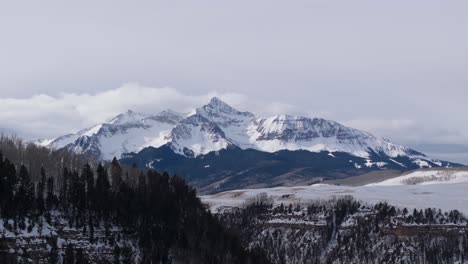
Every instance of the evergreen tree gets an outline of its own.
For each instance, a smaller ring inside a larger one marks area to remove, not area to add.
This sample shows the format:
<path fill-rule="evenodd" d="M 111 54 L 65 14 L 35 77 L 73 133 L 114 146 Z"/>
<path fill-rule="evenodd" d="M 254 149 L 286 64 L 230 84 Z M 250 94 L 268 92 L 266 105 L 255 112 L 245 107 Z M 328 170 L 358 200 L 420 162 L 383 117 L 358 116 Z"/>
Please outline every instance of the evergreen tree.
<path fill-rule="evenodd" d="M 107 173 L 107 169 L 106 171 L 100 163 L 97 169 L 96 191 L 96 202 L 98 206 L 98 209 L 102 211 L 106 209 L 108 205 L 108 201 L 110 196 L 110 187 L 109 178 Z"/>
<path fill-rule="evenodd" d="M 16 189 L 17 184 L 17 180 L 16 171 L 14 165 L 7 159 L 4 160 L 0 152 L 0 212 L 6 216 L 10 216 L 15 212 L 13 212 L 16 208 L 13 203 L 14 193 Z"/>
<path fill-rule="evenodd" d="M 24 165 L 21 165 L 18 179 L 18 190 L 15 196 L 15 205 L 17 206 L 19 213 L 24 214 L 28 213 L 31 208 L 32 210 L 32 206 L 34 199 L 34 191 L 33 184 L 29 175 L 28 171 Z"/>
<path fill-rule="evenodd" d="M 44 167 L 41 167 L 40 178 L 38 185 L 36 197 L 37 203 L 37 209 L 38 209 L 40 213 L 44 212 L 45 208 L 44 194 L 45 190 L 46 180 L 46 175 Z"/>
<path fill-rule="evenodd" d="M 49 210 L 53 208 L 57 205 L 58 201 L 58 200 L 55 194 L 54 193 L 54 181 L 53 177 L 49 177 L 47 181 L 47 196 L 46 201 L 47 207 Z"/>
<path fill-rule="evenodd" d="M 68 197 L 70 185 L 70 174 L 67 168 L 65 168 L 63 169 L 62 178 L 62 185 L 60 189 L 59 198 L 62 208 L 66 208 L 69 201 L 69 197 Z"/>
<path fill-rule="evenodd" d="M 68 244 L 65 250 L 65 255 L 63 257 L 63 264 L 75 264 L 75 257 L 74 248 L 72 244 Z"/>
<path fill-rule="evenodd" d="M 85 182 L 86 186 L 86 195 L 87 203 L 88 207 L 92 206 L 93 200 L 94 202 L 95 189 L 95 185 L 94 174 L 89 164 L 86 164 L 84 168 L 82 173 L 82 177 Z"/>
<path fill-rule="evenodd" d="M 89 240 L 92 244 L 94 241 L 94 225 L 92 215 L 89 215 L 88 219 L 89 233 Z"/>
<path fill-rule="evenodd" d="M 122 181 L 122 174 L 123 172 L 121 167 L 116 158 L 114 157 L 111 164 L 111 172 L 112 186 L 114 191 L 117 191 Z"/>
<path fill-rule="evenodd" d="M 87 203 L 86 178 L 86 174 L 84 173 L 82 173 L 82 175 L 78 177 L 77 178 L 77 184 L 76 189 L 77 201 L 78 201 L 77 205 L 78 209 L 82 210 L 86 208 Z M 85 171 L 87 171 L 86 166 L 84 170 Z"/>
<path fill-rule="evenodd" d="M 114 248 L 113 253 L 113 262 L 114 264 L 118 264 L 122 263 L 120 261 L 120 257 L 121 251 L 119 246 L 117 244 Z"/>
<path fill-rule="evenodd" d="M 82 248 L 78 248 L 76 251 L 76 263 L 79 264 L 88 264 L 89 262 L 89 260 L 84 253 Z"/>
<path fill-rule="evenodd" d="M 5 174 L 3 158 L 3 155 L 0 151 L 0 213 L 2 212 L 4 201 L 6 197 L 6 178 Z"/>
<path fill-rule="evenodd" d="M 79 175 L 75 170 L 71 175 L 70 181 L 70 185 L 67 191 L 67 196 L 72 205 L 78 208 L 80 207 L 80 202 L 83 197 L 82 197 L 84 190 L 81 189 L 85 187 L 83 187 L 81 179 Z"/>
<path fill-rule="evenodd" d="M 139 193 L 145 193 L 146 185 L 146 181 L 145 176 L 143 172 L 141 172 L 139 178 L 138 185 L 138 189 Z"/>
<path fill-rule="evenodd" d="M 57 244 L 57 238 L 53 238 L 52 240 L 52 244 L 51 249 L 48 255 L 48 263 L 53 264 L 55 264 L 59 262 L 59 256 Z"/>
<path fill-rule="evenodd" d="M 123 259 L 123 263 L 131 263 L 131 261 L 133 257 L 133 253 L 131 248 L 129 247 L 124 247 L 123 249 L 122 247 L 121 254 Z"/>

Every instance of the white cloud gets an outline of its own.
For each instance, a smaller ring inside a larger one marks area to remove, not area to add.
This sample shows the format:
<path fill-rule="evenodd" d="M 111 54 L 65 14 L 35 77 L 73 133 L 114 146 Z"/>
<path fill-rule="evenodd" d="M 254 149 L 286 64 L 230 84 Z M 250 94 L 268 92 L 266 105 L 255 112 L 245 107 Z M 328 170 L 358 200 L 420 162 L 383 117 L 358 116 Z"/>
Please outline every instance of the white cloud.
<path fill-rule="evenodd" d="M 108 120 L 129 109 L 139 112 L 154 114 L 166 109 L 170 109 L 181 112 L 188 112 L 207 103 L 214 96 L 218 96 L 234 107 L 242 111 L 252 111 L 256 114 L 262 116 L 277 114 L 294 114 L 325 118 L 340 121 L 345 125 L 370 132 L 380 136 L 386 137 L 397 143 L 408 145 L 427 144 L 435 143 L 440 144 L 457 144 L 468 138 L 468 134 L 455 130 L 451 130 L 442 125 L 437 126 L 433 123 L 418 119 L 412 119 L 411 115 L 406 118 L 376 118 L 358 117 L 359 113 L 355 114 L 356 118 L 340 118 L 336 111 L 306 109 L 290 104 L 264 100 L 238 93 L 229 93 L 209 92 L 202 94 L 189 94 L 170 87 L 158 88 L 147 87 L 136 83 L 129 83 L 118 88 L 94 93 L 63 93 L 56 96 L 41 94 L 26 98 L 0 98 L 0 131 L 7 133 L 16 133 L 20 136 L 27 139 L 50 138 L 77 131 Z"/>
<path fill-rule="evenodd" d="M 1 131 L 8 133 L 14 131 L 24 138 L 31 139 L 53 137 L 76 131 L 110 119 L 115 116 L 129 109 L 138 112 L 154 114 L 166 109 L 170 109 L 180 112 L 188 112 L 207 103 L 214 96 L 218 96 L 238 109 L 245 111 L 252 109 L 261 109 L 255 114 L 266 114 L 264 115 L 283 113 L 293 109 L 293 106 L 274 102 L 265 102 L 250 100 L 245 95 L 233 93 L 223 93 L 211 92 L 199 95 L 188 95 L 170 87 L 158 88 L 147 87 L 136 83 L 129 83 L 115 89 L 99 92 L 94 94 L 86 93 L 63 93 L 58 96 L 51 96 L 42 94 L 23 99 L 9 98 L 0 98 L 0 121 L 2 125 Z"/>

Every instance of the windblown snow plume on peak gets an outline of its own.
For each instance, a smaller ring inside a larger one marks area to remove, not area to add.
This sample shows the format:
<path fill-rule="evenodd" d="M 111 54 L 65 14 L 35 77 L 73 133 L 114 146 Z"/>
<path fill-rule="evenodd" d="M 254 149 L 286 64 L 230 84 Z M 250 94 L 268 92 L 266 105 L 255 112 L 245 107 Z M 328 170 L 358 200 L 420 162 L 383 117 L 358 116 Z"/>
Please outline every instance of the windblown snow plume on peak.
<path fill-rule="evenodd" d="M 255 117 L 253 113 L 238 111 L 215 96 L 205 105 L 196 109 L 189 115 L 179 113 L 169 110 L 153 115 L 147 115 L 134 112 L 130 110 L 113 118 L 109 122 L 100 124 L 73 134 L 66 135 L 52 140 L 45 140 L 37 143 L 54 148 L 61 148 L 66 147 L 79 152 L 89 153 L 104 159 L 111 159 L 115 156 L 120 158 L 122 154 L 139 151 L 146 147 L 159 147 L 166 144 L 176 153 L 189 157 L 194 157 L 229 148 L 253 149 L 265 152 L 275 152 L 283 150 L 306 150 L 312 152 L 318 152 L 327 151 L 332 156 L 334 152 L 344 152 L 356 157 L 364 158 L 366 162 L 359 164 L 355 164 L 356 168 L 376 166 L 383 169 L 387 163 L 397 164 L 403 168 L 404 164 L 396 158 L 404 157 L 420 167 L 430 167 L 441 162 L 427 158 L 424 154 L 363 131 L 345 126 L 339 123 L 325 119 L 300 116 L 280 115 L 269 117 Z"/>

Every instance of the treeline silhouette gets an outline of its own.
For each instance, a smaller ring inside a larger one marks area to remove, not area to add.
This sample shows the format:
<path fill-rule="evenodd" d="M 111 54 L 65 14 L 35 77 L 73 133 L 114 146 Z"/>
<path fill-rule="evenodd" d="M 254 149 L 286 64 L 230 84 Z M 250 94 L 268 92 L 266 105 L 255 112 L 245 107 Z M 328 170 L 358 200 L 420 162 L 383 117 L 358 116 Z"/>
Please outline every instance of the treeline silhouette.
<path fill-rule="evenodd" d="M 106 236 L 110 236 L 112 227 L 117 226 L 123 228 L 122 237 L 133 235 L 137 237 L 141 263 L 267 263 L 261 251 L 254 252 L 243 249 L 237 234 L 226 231 L 217 219 L 209 212 L 196 195 L 196 191 L 185 183 L 183 178 L 149 170 L 144 171 L 134 167 L 122 167 L 115 158 L 110 164 L 98 164 L 85 157 L 65 151 L 58 152 L 24 143 L 17 140 L 2 136 L 0 140 L 0 147 L 7 147 L 7 156 L 0 152 L 0 215 L 7 230 L 31 230 L 44 218 L 52 226 L 51 215 L 60 214 L 68 219 L 68 227 L 85 230 L 90 242 L 94 240 L 94 229 L 96 225 L 105 225 Z M 54 241 L 47 255 L 46 263 L 89 263 L 94 263 L 78 245 L 68 244 L 65 249 L 60 249 Z M 114 252 L 114 263 L 125 263 L 132 261 L 132 252 L 125 252 L 116 245 Z M 16 263 L 16 255 L 2 252 L 0 258 L 1 263 Z M 39 172 L 31 175 L 30 170 Z M 12 155 L 14 162 L 8 156 Z"/>

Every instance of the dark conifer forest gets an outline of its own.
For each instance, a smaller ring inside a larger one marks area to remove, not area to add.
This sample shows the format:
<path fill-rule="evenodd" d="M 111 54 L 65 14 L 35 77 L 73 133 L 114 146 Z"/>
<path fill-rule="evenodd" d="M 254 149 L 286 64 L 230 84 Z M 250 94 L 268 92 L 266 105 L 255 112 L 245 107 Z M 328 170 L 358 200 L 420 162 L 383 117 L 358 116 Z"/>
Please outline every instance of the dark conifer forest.
<path fill-rule="evenodd" d="M 101 163 L 90 157 L 63 150 L 57 151 L 22 142 L 20 139 L 2 136 L 0 143 L 0 263 L 59 263 L 70 264 L 93 263 L 285 263 L 438 263 L 466 263 L 468 254 L 468 222 L 465 216 L 457 210 L 444 212 L 437 208 L 415 209 L 399 208 L 386 203 L 366 204 L 348 197 L 326 201 L 313 201 L 279 204 L 264 192 L 247 200 L 243 206 L 220 208 L 215 215 L 200 201 L 194 188 L 187 185 L 182 177 L 120 164 L 117 160 Z"/>
<path fill-rule="evenodd" d="M 23 143 L 17 139 L 1 137 L 0 145 L 4 150 L 0 156 L 0 219 L 5 234 L 0 239 L 0 263 L 195 263 L 267 263 L 266 259 L 260 251 L 248 251 L 243 248 L 236 233 L 226 231 L 220 223 L 197 198 L 195 189 L 189 187 L 181 177 L 156 172 L 151 170 L 143 171 L 135 167 L 123 167 L 114 159 L 110 164 L 99 164 L 85 157 L 62 151 L 58 152 Z M 19 247 L 17 239 L 24 234 L 35 234 L 39 239 L 21 242 Z"/>

